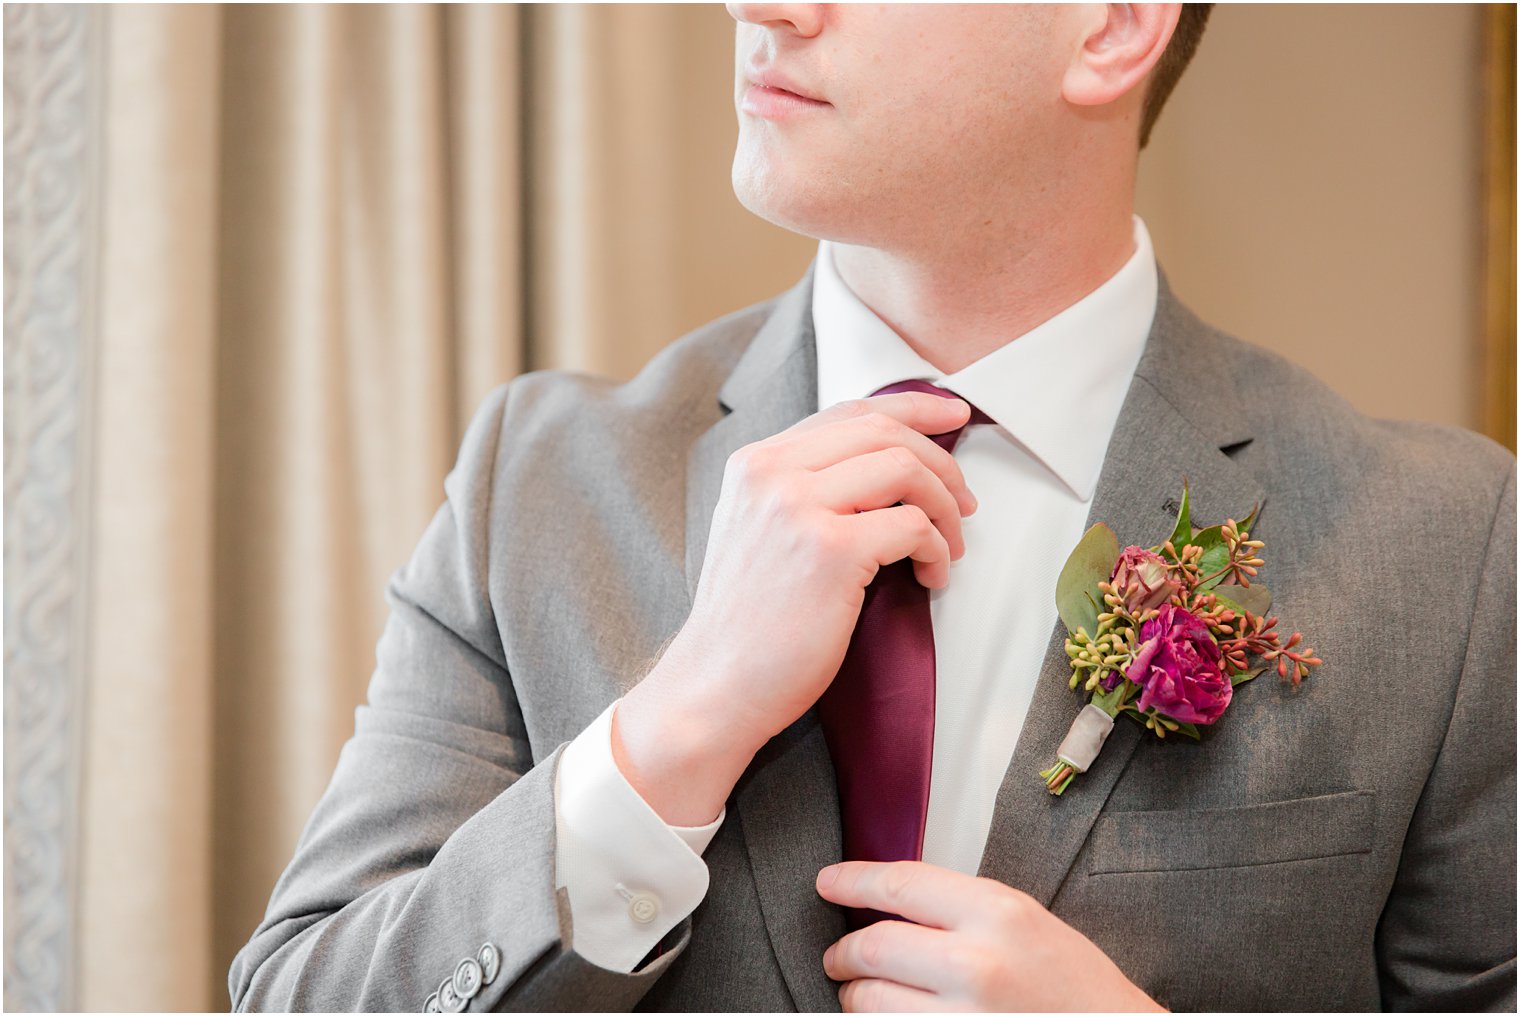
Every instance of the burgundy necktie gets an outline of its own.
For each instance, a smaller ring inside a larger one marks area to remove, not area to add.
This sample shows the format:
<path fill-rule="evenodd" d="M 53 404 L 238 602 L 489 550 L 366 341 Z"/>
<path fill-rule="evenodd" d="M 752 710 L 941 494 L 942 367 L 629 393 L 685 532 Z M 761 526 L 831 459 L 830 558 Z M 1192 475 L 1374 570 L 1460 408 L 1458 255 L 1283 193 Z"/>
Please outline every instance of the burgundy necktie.
<path fill-rule="evenodd" d="M 839 672 L 818 702 L 818 714 L 834 765 L 840 797 L 843 860 L 920 860 L 928 805 L 933 744 L 936 671 L 928 589 L 917 582 L 910 556 L 880 568 L 866 589 L 862 608 Z M 882 387 L 872 395 L 914 390 L 953 398 L 959 395 L 921 380 L 910 380 Z M 847 921 L 852 930 L 895 915 L 847 908 Z M 951 453 L 965 426 L 930 438 Z M 973 406 L 969 423 L 992 423 L 987 415 Z"/>

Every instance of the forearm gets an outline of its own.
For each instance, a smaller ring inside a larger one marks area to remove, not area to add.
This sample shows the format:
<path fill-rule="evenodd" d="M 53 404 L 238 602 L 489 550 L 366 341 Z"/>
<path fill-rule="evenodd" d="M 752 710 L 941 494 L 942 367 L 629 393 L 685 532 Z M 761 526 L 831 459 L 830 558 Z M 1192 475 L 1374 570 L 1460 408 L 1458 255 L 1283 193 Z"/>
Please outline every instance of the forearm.
<path fill-rule="evenodd" d="M 694 678 L 704 670 L 722 666 L 721 660 L 705 659 L 677 637 L 653 670 L 620 700 L 612 727 L 612 752 L 615 763 L 628 782 L 664 821 L 673 826 L 700 826 L 711 822 L 722 810 L 726 799 L 767 736 L 750 730 L 736 714 L 736 703 L 706 700 L 700 689 L 717 683 Z"/>

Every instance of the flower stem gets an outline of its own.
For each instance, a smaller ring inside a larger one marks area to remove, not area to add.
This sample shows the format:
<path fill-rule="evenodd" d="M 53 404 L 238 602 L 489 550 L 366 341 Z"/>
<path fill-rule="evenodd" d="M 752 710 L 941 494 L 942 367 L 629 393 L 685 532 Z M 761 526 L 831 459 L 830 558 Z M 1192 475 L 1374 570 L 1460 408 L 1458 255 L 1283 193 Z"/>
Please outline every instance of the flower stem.
<path fill-rule="evenodd" d="M 1047 788 L 1051 794 L 1059 796 L 1069 785 L 1077 774 L 1076 770 L 1068 764 L 1059 762 L 1039 773 L 1045 780 Z"/>

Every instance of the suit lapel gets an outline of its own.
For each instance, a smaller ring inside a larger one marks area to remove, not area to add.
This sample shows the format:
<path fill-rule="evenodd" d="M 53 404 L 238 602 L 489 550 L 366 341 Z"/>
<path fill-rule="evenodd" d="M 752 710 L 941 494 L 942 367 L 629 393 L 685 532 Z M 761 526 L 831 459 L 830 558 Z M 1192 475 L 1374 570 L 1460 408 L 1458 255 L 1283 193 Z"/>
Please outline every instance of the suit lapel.
<path fill-rule="evenodd" d="M 1236 386 L 1226 344 L 1179 303 L 1161 275 L 1155 320 L 1107 450 L 1086 525 L 1104 522 L 1116 531 L 1120 545 L 1154 546 L 1170 532 L 1184 476 L 1188 482 L 1194 525 L 1209 525 L 1244 516 L 1263 497 L 1259 484 L 1222 449 L 1234 449 L 1251 440 L 1247 427 L 1231 412 Z M 1048 907 L 1069 871 L 1104 803 L 1135 750 L 1155 750 L 1154 736 L 1127 717 L 1119 720 L 1095 764 L 1060 797 L 1049 795 L 1037 773 L 1048 765 L 1086 697 L 1068 688 L 1070 672 L 1064 649 L 1065 629 L 1057 622 L 1048 644 L 1034 696 L 995 802 L 991 828 L 978 873 L 1021 889 Z"/>
<path fill-rule="evenodd" d="M 737 811 L 771 945 L 799 1011 L 839 1011 L 837 988 L 822 970 L 822 952 L 847 931 L 841 910 L 818 897 L 814 887 L 818 870 L 842 857 L 834 770 L 815 713 L 811 709 L 761 749 L 735 789 Z M 811 310 L 812 264 L 801 280 L 781 296 L 718 393 L 721 404 L 729 411 L 695 441 L 688 459 L 687 486 L 686 572 L 689 592 L 694 600 L 727 458 L 738 448 L 781 432 L 816 411 L 817 385 Z"/>
<path fill-rule="evenodd" d="M 1106 453 L 1087 523 L 1107 522 L 1124 544 L 1152 545 L 1169 531 L 1184 475 L 1189 483 L 1194 519 L 1204 525 L 1242 516 L 1262 498 L 1260 485 L 1225 452 L 1251 440 L 1248 427 L 1228 410 L 1238 403 L 1225 341 L 1178 303 L 1161 273 L 1155 320 Z M 822 950 L 846 932 L 842 911 L 815 895 L 816 871 L 842 856 L 834 770 L 813 709 L 762 748 L 734 791 L 737 809 L 771 945 L 799 1010 L 838 1010 L 837 988 L 821 969 Z M 1084 700 L 1068 688 L 1064 635 L 1058 624 L 1049 641 L 1035 694 L 999 791 L 979 874 L 1022 889 L 1049 906 L 1130 757 L 1150 735 L 1126 718 L 1117 725 L 1096 764 L 1059 799 L 1048 794 L 1036 773 L 1047 765 Z M 785 430 L 817 410 L 816 361 L 811 312 L 813 263 L 800 281 L 780 297 L 718 393 L 726 413 L 694 442 L 687 462 L 686 576 L 694 600 L 727 457 L 739 448 Z"/>
<path fill-rule="evenodd" d="M 811 263 L 803 277 L 777 299 L 772 311 L 745 349 L 717 394 L 725 414 L 695 440 L 688 457 L 686 499 L 686 575 L 689 593 L 694 600 L 710 528 L 728 456 L 741 447 L 783 431 L 816 411 L 817 395 L 816 359 L 811 310 L 813 267 Z"/>

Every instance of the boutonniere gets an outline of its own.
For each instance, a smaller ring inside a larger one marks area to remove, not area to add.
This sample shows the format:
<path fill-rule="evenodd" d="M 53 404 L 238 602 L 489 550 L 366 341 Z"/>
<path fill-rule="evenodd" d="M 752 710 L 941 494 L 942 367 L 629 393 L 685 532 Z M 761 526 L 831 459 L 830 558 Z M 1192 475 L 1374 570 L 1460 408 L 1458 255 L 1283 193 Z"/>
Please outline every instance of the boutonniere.
<path fill-rule="evenodd" d="M 1216 722 L 1231 702 L 1233 689 L 1275 665 L 1280 677 L 1296 684 L 1321 662 L 1312 648 L 1295 649 L 1304 637 L 1297 631 L 1284 641 L 1274 629 L 1278 618 L 1266 616 L 1271 604 L 1270 593 L 1255 577 L 1262 566 L 1263 541 L 1249 538 L 1259 505 L 1244 519 L 1195 531 L 1191 525 L 1186 480 L 1174 530 L 1160 546 L 1118 548 L 1116 534 L 1102 522 L 1086 531 L 1062 569 L 1055 591 L 1059 614 L 1069 634 L 1064 646 L 1072 668 L 1070 687 L 1091 695 L 1057 751 L 1057 762 L 1040 773 L 1051 794 L 1060 795 L 1077 775 L 1089 769 L 1121 712 L 1127 714 L 1161 738 L 1172 732 L 1199 739 L 1199 727 Z"/>

